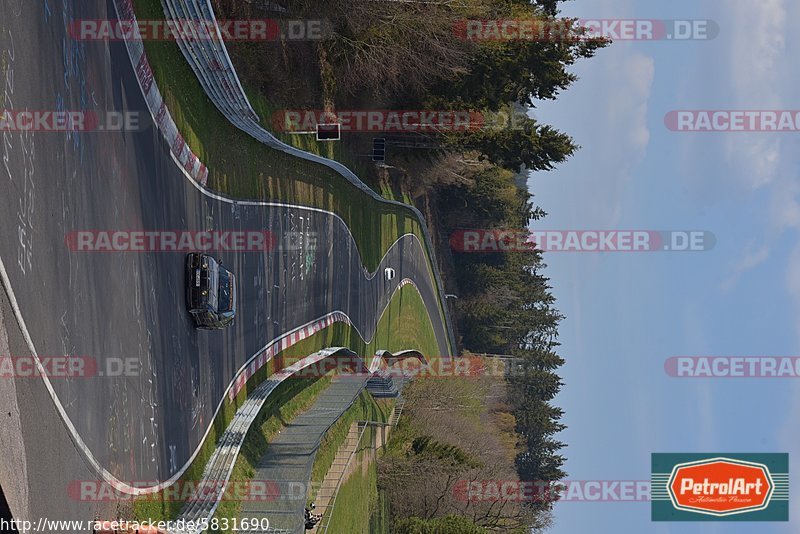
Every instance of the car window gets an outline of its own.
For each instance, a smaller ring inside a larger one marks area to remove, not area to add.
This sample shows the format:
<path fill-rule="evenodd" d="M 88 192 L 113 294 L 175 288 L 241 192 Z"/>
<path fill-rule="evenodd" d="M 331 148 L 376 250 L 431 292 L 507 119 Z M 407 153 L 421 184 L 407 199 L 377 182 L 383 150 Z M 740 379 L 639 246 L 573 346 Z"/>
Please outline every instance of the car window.
<path fill-rule="evenodd" d="M 231 288 L 232 277 L 229 272 L 224 269 L 220 269 L 219 280 L 219 286 L 218 309 L 219 311 L 230 310 L 232 309 L 232 286 Z"/>
<path fill-rule="evenodd" d="M 218 309 L 218 289 L 219 283 L 218 278 L 220 269 L 216 261 L 212 257 L 208 257 L 208 303 L 211 308 L 215 310 Z"/>

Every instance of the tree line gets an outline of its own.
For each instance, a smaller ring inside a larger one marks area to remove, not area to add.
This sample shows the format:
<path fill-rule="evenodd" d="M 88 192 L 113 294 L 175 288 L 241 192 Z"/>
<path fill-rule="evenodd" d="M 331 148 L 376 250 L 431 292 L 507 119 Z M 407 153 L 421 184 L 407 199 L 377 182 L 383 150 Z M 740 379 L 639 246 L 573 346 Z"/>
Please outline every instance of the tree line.
<path fill-rule="evenodd" d="M 251 65 L 245 76 L 267 94 L 280 101 L 280 87 L 270 87 L 270 79 L 280 79 L 276 71 L 302 73 L 305 87 L 325 87 L 325 106 L 341 109 L 401 109 L 466 110 L 515 118 L 503 126 L 460 131 L 412 132 L 388 138 L 394 175 L 425 204 L 431 227 L 444 237 L 463 229 L 525 230 L 547 215 L 535 205 L 527 184 L 528 173 L 550 170 L 573 155 L 578 148 L 569 135 L 531 117 L 528 111 L 544 100 L 553 100 L 577 80 L 569 67 L 609 44 L 605 39 L 582 39 L 580 28 L 569 39 L 469 39 L 459 30 L 466 22 L 517 19 L 570 23 L 560 15 L 561 0 L 444 0 L 433 2 L 362 0 L 291 0 L 241 3 L 214 0 L 229 15 L 266 13 L 279 3 L 291 16 L 325 20 L 328 34 L 314 48 L 325 68 L 308 66 L 306 49 L 300 61 L 285 44 L 271 52 L 270 63 L 260 72 L 255 44 L 244 51 Z M 478 252 L 449 251 L 446 237 L 438 239 L 439 256 L 444 258 L 447 287 L 457 288 L 456 317 L 462 350 L 512 356 L 515 370 L 506 377 L 506 393 L 518 443 L 513 466 L 520 480 L 555 481 L 564 478 L 562 444 L 558 439 L 563 411 L 552 402 L 561 388 L 558 325 L 562 319 L 551 291 L 541 251 L 534 249 Z M 461 452 L 426 438 L 407 450 L 408 457 L 419 462 L 415 473 L 440 470 L 445 474 L 455 464 L 464 469 L 478 469 Z M 405 503 L 397 532 L 467 532 L 463 520 Z M 473 517 L 467 521 L 477 529 L 498 529 L 498 524 Z M 534 513 L 548 514 L 552 502 L 544 501 L 528 503 Z M 276 68 L 274 58 L 280 58 L 285 64 Z M 294 102 L 273 102 L 277 107 Z"/>

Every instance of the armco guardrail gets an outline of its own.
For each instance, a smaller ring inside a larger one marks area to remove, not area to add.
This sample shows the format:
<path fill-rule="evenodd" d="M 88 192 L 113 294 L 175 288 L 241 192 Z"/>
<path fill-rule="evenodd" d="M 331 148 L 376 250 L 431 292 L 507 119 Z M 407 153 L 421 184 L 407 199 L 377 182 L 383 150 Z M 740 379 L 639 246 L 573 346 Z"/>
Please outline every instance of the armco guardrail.
<path fill-rule="evenodd" d="M 197 488 L 205 488 L 200 498 L 189 500 L 176 520 L 182 520 L 184 525 L 194 525 L 194 529 L 172 530 L 170 534 L 197 534 L 202 531 L 200 525 L 211 520 L 226 490 L 235 462 L 248 431 L 270 394 L 285 380 L 294 374 L 322 360 L 338 355 L 342 355 L 352 358 L 360 358 L 356 353 L 344 347 L 332 347 L 315 353 L 300 360 L 269 377 L 256 388 L 236 412 L 228 427 L 219 439 L 216 449 L 209 459 L 203 472 L 202 480 L 198 481 Z M 382 350 L 375 355 L 372 362 L 363 361 L 364 368 L 373 373 L 379 369 L 381 361 L 407 357 L 421 357 L 417 351 L 405 351 L 395 354 Z"/>
<path fill-rule="evenodd" d="M 396 201 L 383 198 L 365 184 L 349 169 L 341 163 L 295 148 L 282 142 L 261 126 L 258 116 L 252 107 L 243 89 L 225 45 L 210 0 L 161 0 L 166 17 L 175 20 L 195 20 L 213 24 L 216 39 L 208 39 L 196 34 L 193 39 L 178 32 L 178 45 L 208 96 L 214 104 L 232 124 L 270 147 L 288 154 L 326 166 L 336 171 L 363 192 L 377 201 L 411 210 L 419 222 L 429 254 L 431 270 L 435 279 L 451 352 L 455 354 L 456 348 L 449 309 L 445 297 L 444 286 L 437 266 L 433 258 L 434 248 L 422 213 L 415 207 Z M 196 25 L 189 27 L 196 32 Z"/>
<path fill-rule="evenodd" d="M 282 382 L 293 374 L 324 359 L 341 353 L 351 357 L 356 354 L 342 346 L 322 350 L 305 358 L 269 377 L 256 388 L 236 412 L 228 427 L 219 439 L 216 449 L 209 459 L 201 479 L 209 484 L 198 483 L 197 487 L 210 488 L 202 494 L 202 498 L 189 500 L 181 512 L 176 522 L 184 521 L 180 524 L 195 526 L 191 529 L 170 531 L 174 534 L 196 534 L 202 531 L 200 525 L 205 521 L 211 520 L 225 492 L 237 457 L 249 429 L 269 396 Z"/>

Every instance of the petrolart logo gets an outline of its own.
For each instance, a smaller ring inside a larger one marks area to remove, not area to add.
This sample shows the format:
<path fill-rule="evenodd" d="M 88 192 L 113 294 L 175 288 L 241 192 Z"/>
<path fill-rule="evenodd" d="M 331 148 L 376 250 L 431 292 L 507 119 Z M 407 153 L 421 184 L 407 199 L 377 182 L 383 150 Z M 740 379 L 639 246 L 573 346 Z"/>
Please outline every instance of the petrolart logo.
<path fill-rule="evenodd" d="M 651 485 L 652 521 L 788 521 L 788 454 L 679 454 L 653 453 L 652 458 Z"/>

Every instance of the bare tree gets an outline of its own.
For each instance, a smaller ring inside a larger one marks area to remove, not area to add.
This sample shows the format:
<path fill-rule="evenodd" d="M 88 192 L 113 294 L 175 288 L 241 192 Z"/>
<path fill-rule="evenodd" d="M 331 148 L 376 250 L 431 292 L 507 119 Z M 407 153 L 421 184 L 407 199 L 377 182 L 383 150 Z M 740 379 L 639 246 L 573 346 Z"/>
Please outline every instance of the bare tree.
<path fill-rule="evenodd" d="M 502 377 L 485 376 L 478 378 L 419 378 L 407 386 L 404 416 L 413 429 L 412 435 L 430 436 L 430 441 L 455 447 L 467 454 L 472 461 L 462 462 L 423 451 L 417 454 L 408 442 L 402 452 L 385 456 L 379 463 L 379 479 L 381 487 L 387 493 L 393 516 L 398 518 L 415 516 L 426 519 L 455 515 L 462 516 L 489 530 L 504 532 L 518 529 L 543 528 L 549 524 L 549 514 L 532 508 L 519 500 L 493 500 L 469 499 L 469 482 L 518 480 L 514 466 L 514 459 L 517 448 L 516 436 L 513 432 L 513 417 L 508 412 L 505 382 Z"/>
<path fill-rule="evenodd" d="M 324 14 L 331 24 L 332 35 L 325 43 L 331 62 L 337 70 L 337 83 L 340 89 L 348 94 L 368 93 L 374 96 L 395 99 L 400 95 L 422 94 L 437 82 L 466 72 L 468 56 L 467 52 L 472 44 L 459 38 L 454 29 L 460 16 L 457 2 L 423 3 L 397 2 L 379 2 L 371 0 L 336 0 L 325 3 Z"/>

